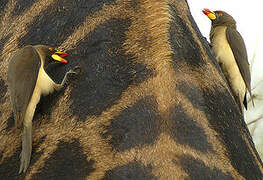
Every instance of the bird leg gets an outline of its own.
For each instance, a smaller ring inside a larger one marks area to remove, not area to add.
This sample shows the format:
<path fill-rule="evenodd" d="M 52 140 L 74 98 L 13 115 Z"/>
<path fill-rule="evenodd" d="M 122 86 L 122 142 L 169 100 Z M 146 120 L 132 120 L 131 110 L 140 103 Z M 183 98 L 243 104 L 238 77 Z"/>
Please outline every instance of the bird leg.
<path fill-rule="evenodd" d="M 67 83 L 68 79 L 68 75 L 72 74 L 76 74 L 76 75 L 80 73 L 81 69 L 79 66 L 75 66 L 75 67 L 67 72 L 64 77 L 61 83 L 60 84 L 56 84 L 55 82 L 54 87 L 57 92 L 58 91 L 62 89 Z"/>

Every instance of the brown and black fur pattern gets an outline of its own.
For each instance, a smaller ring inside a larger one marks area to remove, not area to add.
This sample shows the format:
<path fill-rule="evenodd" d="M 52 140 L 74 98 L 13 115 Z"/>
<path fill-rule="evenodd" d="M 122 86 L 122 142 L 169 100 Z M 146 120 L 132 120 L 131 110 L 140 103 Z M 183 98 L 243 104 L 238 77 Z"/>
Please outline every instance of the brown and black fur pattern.
<path fill-rule="evenodd" d="M 13 0 L 0 0 L 0 111 L 1 115 L 0 128 L 0 179 L 146 179 L 262 179 L 262 165 L 246 126 L 215 60 L 203 39 L 190 13 L 186 2 L 182 0 L 103 0 L 99 1 L 85 0 L 34 0 L 17 1 Z M 58 82 L 62 79 L 61 73 L 77 65 L 82 66 L 82 74 L 62 93 L 54 94 L 42 99 L 34 118 L 33 148 L 31 164 L 26 174 L 18 175 L 21 134 L 14 127 L 13 117 L 6 83 L 8 59 L 19 48 L 28 44 L 47 44 L 68 51 L 69 65 L 50 68 L 49 75 Z"/>

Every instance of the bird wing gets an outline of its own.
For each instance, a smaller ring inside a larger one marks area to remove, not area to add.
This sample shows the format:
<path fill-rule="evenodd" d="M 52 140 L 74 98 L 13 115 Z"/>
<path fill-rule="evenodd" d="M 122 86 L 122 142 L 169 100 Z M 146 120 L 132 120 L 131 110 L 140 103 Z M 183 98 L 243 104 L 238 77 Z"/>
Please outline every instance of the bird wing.
<path fill-rule="evenodd" d="M 244 41 L 242 37 L 236 29 L 232 27 L 227 27 L 226 32 L 226 36 L 229 44 L 231 48 L 237 64 L 238 66 L 243 79 L 251 97 L 252 97 L 251 90 L 251 84 L 250 86 L 251 81 L 251 77 L 250 72 L 249 65 L 246 48 Z"/>
<path fill-rule="evenodd" d="M 16 126 L 20 128 L 22 126 L 27 107 L 29 103 L 34 90 L 38 75 L 39 70 L 41 65 L 41 61 L 40 57 L 35 49 L 31 46 L 27 46 L 17 51 L 10 60 L 8 70 L 8 81 L 10 88 L 11 100 L 15 117 Z"/>

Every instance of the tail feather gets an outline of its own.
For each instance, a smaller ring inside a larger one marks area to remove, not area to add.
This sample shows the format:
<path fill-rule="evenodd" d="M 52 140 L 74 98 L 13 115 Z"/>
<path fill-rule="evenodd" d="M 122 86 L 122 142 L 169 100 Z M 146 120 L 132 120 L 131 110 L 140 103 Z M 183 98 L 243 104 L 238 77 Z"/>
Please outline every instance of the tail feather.
<path fill-rule="evenodd" d="M 22 137 L 22 151 L 20 155 L 20 166 L 19 173 L 23 172 L 24 173 L 25 173 L 30 163 L 32 148 L 32 123 L 27 123 L 29 124 L 24 124 L 23 132 Z"/>
<path fill-rule="evenodd" d="M 250 88 L 248 91 L 249 92 L 252 103 L 253 107 L 255 107 L 255 106 L 252 93 Z"/>
<path fill-rule="evenodd" d="M 246 110 L 247 110 L 247 99 L 246 94 L 245 92 L 244 101 L 243 99 L 243 104 Z"/>

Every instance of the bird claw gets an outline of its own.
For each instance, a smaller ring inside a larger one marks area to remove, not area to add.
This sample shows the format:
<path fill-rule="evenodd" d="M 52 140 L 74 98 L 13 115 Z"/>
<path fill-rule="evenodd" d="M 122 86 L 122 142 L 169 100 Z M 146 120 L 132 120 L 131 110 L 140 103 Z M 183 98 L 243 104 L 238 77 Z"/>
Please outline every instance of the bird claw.
<path fill-rule="evenodd" d="M 81 67 L 80 66 L 76 66 L 73 68 L 74 72 L 76 72 L 78 74 L 82 73 L 81 72 Z"/>
<path fill-rule="evenodd" d="M 80 74 L 81 70 L 81 67 L 79 66 L 75 66 L 74 68 L 67 72 L 70 74 L 77 74 L 75 75 Z"/>
<path fill-rule="evenodd" d="M 62 81 L 61 85 L 64 86 L 67 84 L 68 84 L 69 78 L 72 78 L 68 76 L 71 76 L 72 74 L 77 75 L 81 72 L 81 70 L 80 66 L 75 66 L 74 68 L 68 71 L 64 77 L 63 81 Z"/>

